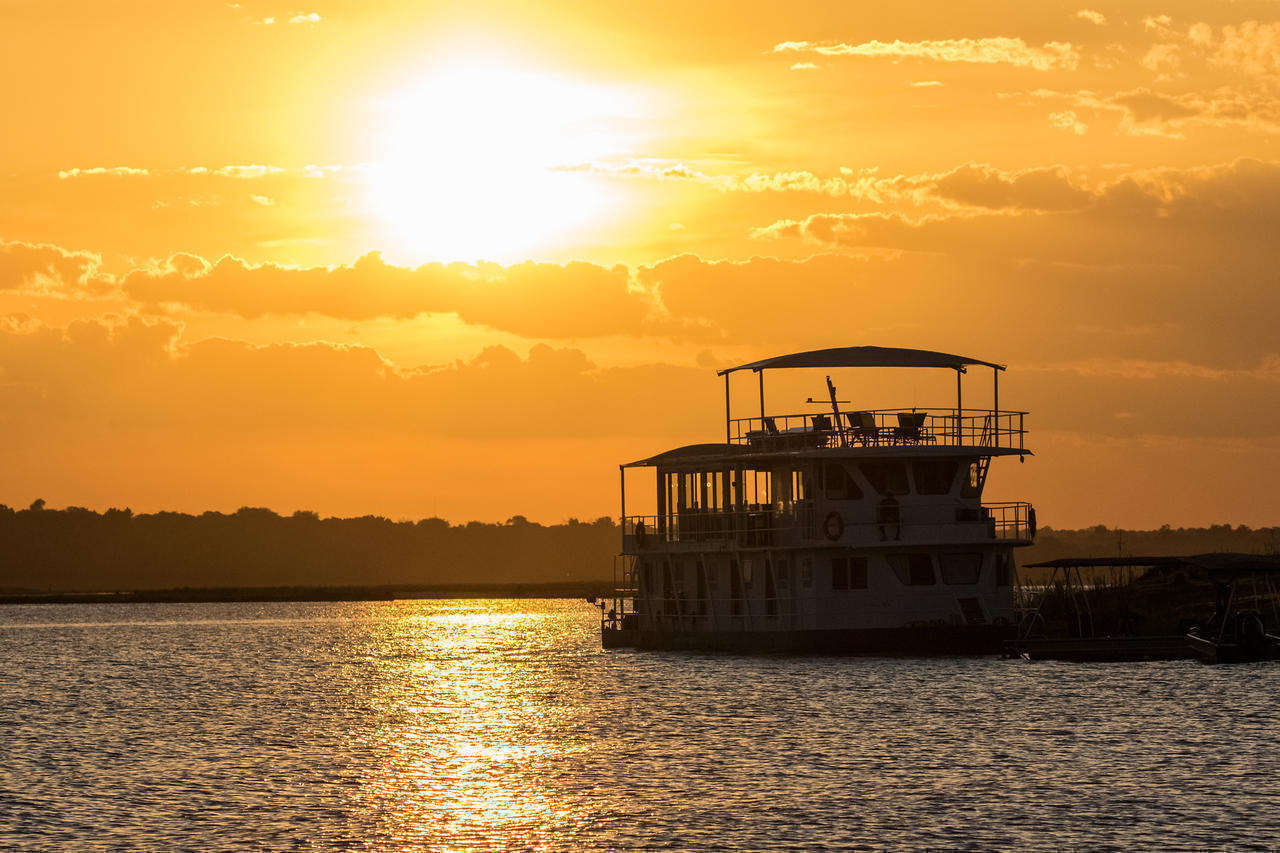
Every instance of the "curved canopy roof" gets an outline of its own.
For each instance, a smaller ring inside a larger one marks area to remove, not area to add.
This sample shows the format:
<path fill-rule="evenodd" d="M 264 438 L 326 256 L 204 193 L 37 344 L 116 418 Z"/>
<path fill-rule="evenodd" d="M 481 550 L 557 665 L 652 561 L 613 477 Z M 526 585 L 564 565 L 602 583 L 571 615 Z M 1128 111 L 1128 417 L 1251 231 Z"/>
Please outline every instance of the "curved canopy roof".
<path fill-rule="evenodd" d="M 1280 574 L 1280 556 L 1237 553 L 1208 553 L 1199 555 L 1181 556 L 1078 558 L 1061 558 L 1037 563 L 1027 564 L 1027 568 L 1155 566 L 1187 566 L 1199 569 L 1213 575 L 1234 576 L 1248 574 Z"/>
<path fill-rule="evenodd" d="M 1005 366 L 964 356 L 925 350 L 868 346 L 823 349 L 779 356 L 720 370 L 717 375 L 722 375 L 741 370 L 761 371 L 765 369 L 800 368 L 871 367 L 917 367 L 944 368 L 960 370 L 969 365 L 981 365 L 1004 371 Z"/>
<path fill-rule="evenodd" d="M 739 445 L 716 443 L 700 443 L 675 448 L 648 458 L 628 463 L 621 467 L 627 468 L 632 467 L 653 466 L 661 464 L 676 464 L 696 460 L 712 459 L 742 453 L 744 448 Z"/>

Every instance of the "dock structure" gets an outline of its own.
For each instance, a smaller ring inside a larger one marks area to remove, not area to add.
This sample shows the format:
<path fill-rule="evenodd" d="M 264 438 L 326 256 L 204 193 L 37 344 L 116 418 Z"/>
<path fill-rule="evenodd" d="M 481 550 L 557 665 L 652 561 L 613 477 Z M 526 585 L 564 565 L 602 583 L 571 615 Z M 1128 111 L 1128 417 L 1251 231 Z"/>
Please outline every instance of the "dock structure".
<path fill-rule="evenodd" d="M 724 441 L 678 447 L 620 466 L 622 542 L 615 564 L 616 592 L 602 607 L 602 642 L 606 647 L 679 648 L 741 651 L 901 654 L 997 654 L 1015 634 L 1013 549 L 1034 541 L 1035 510 L 1026 502 L 984 502 L 982 498 L 993 458 L 1027 457 L 1025 412 L 999 409 L 999 377 L 1004 365 L 935 351 L 876 347 L 845 347 L 784 355 L 721 370 L 725 391 Z M 840 398 L 830 375 L 825 376 L 825 394 L 807 399 L 808 412 L 769 413 L 764 374 L 776 370 L 830 370 L 840 368 L 951 369 L 957 378 L 954 406 L 880 409 L 854 407 Z M 962 379 L 973 366 L 992 370 L 991 409 L 965 408 Z M 628 475 L 643 469 L 653 470 L 651 513 L 628 515 Z M 742 372 L 757 374 L 758 411 L 734 418 L 731 378 Z"/>
<path fill-rule="evenodd" d="M 1068 557 L 1026 565 L 1027 569 L 1049 569 L 1048 577 L 1034 587 L 1027 587 L 1017 638 L 1009 646 L 1009 652 L 1034 660 L 1115 661 L 1199 658 L 1209 663 L 1280 658 L 1280 556 L 1227 553 L 1180 556 Z"/>

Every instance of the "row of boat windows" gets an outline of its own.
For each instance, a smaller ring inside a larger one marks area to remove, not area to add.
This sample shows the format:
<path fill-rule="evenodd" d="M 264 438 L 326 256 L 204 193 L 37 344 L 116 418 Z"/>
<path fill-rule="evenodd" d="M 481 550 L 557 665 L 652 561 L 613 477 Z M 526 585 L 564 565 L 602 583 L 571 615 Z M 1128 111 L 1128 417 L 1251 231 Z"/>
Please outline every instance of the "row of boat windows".
<path fill-rule="evenodd" d="M 961 464 L 953 460 L 918 460 L 910 463 L 893 461 L 852 463 L 828 462 L 822 466 L 823 494 L 829 500 L 861 500 L 864 496 L 863 482 L 878 495 L 904 495 L 912 493 L 923 495 L 946 495 L 953 490 Z M 975 462 L 965 467 L 960 485 L 960 495 L 975 498 L 980 493 L 981 467 Z"/>
<path fill-rule="evenodd" d="M 937 584 L 939 575 L 944 585 L 970 585 L 978 583 L 981 578 L 984 556 L 982 552 L 954 552 L 935 555 L 928 553 L 888 554 L 885 558 L 896 577 L 905 586 L 927 586 Z M 867 589 L 868 557 L 832 557 L 831 562 L 831 586 L 832 590 Z M 1012 574 L 1009 555 L 996 552 L 994 566 L 997 586 L 1010 586 Z"/>
<path fill-rule="evenodd" d="M 940 582 L 946 585 L 975 585 L 981 580 L 985 552 L 977 551 L 960 552 L 887 554 L 883 556 L 896 578 L 905 586 L 932 586 Z M 865 556 L 830 557 L 830 588 L 835 591 L 867 589 L 869 558 Z M 762 580 L 754 576 L 752 560 L 730 560 L 729 580 L 731 598 L 744 597 L 744 589 Z M 766 558 L 763 563 L 764 598 L 769 599 L 776 597 L 776 586 L 788 587 L 788 562 L 784 558 L 776 562 L 778 580 L 775 584 L 774 562 Z M 709 582 L 713 598 L 717 575 L 700 560 L 696 564 L 697 599 L 706 599 Z M 997 552 L 993 554 L 996 586 L 1009 586 L 1012 580 L 1011 558 L 1007 553 Z M 806 589 L 813 588 L 813 564 L 811 558 L 805 557 L 799 560 L 799 587 Z M 680 584 L 673 582 L 672 561 L 665 559 L 662 563 L 662 594 L 670 597 Z M 648 588 L 653 590 L 649 566 L 644 566 L 642 582 Z"/>
<path fill-rule="evenodd" d="M 981 491 L 984 468 L 977 462 L 965 463 L 955 460 L 940 460 L 842 462 L 832 461 L 817 465 L 766 471 L 735 469 L 721 471 L 668 473 L 663 484 L 665 503 L 668 508 L 729 510 L 736 506 L 799 502 L 810 499 L 815 491 L 831 501 L 860 500 L 869 492 L 877 496 L 896 495 L 947 495 L 957 488 L 962 497 L 978 497 Z"/>
<path fill-rule="evenodd" d="M 943 584 L 954 587 L 977 583 L 982 577 L 982 551 L 965 551 L 935 555 L 928 553 L 892 553 L 884 558 L 903 587 L 932 587 L 941 575 Z M 831 557 L 831 589 L 867 589 L 867 557 Z M 995 557 L 996 587 L 1007 587 L 1012 581 L 1012 569 L 1007 553 L 997 553 Z"/>

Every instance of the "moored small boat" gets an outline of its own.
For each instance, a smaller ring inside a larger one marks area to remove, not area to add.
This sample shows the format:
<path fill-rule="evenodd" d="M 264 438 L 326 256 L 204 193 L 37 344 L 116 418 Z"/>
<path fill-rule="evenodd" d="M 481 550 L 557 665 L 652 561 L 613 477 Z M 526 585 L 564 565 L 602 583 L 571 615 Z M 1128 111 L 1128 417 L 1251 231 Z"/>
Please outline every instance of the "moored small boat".
<path fill-rule="evenodd" d="M 1228 631 L 1219 631 L 1216 637 L 1211 629 L 1193 628 L 1184 637 L 1193 654 L 1203 662 L 1211 664 L 1253 662 L 1280 659 L 1280 638 L 1267 632 L 1259 615 L 1254 612 L 1237 613 L 1233 624 L 1228 623 Z"/>

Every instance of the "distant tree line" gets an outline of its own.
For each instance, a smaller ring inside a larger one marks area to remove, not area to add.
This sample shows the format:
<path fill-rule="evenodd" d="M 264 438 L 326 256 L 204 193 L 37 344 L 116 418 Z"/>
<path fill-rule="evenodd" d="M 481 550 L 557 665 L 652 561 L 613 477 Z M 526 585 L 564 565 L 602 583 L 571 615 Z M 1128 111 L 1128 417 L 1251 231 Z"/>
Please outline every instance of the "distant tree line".
<path fill-rule="evenodd" d="M 283 516 L 268 509 L 245 507 L 233 513 L 206 512 L 199 515 L 171 512 L 136 514 L 128 509 L 109 509 L 101 513 L 77 506 L 54 511 L 40 499 L 22 511 L 0 504 L 0 592 L 82 591 L 230 587 L 307 587 L 484 584 L 537 584 L 609 580 L 620 541 L 618 527 L 609 517 L 544 526 L 517 515 L 502 523 L 451 524 L 439 518 L 397 522 L 383 517 L 325 518 L 306 510 Z M 1277 553 L 1280 529 L 1222 525 L 1199 528 L 1170 528 L 1140 531 L 1097 526 L 1073 531 L 1042 527 L 1035 545 L 1017 552 L 1019 565 L 1068 556 L 1169 555 L 1227 551 Z"/>
<path fill-rule="evenodd" d="M 608 518 L 543 526 L 518 515 L 500 524 L 475 522 L 453 525 L 439 518 L 397 522 L 383 517 L 322 518 L 315 512 L 299 511 L 285 517 L 265 508 L 244 507 L 233 513 L 206 512 L 199 515 L 171 512 L 136 514 L 128 509 L 110 509 L 101 513 L 79 507 L 52 510 L 40 499 L 23 511 L 0 505 L 0 591 L 126 590 L 195 587 L 354 586 L 542 583 L 609 580 L 620 540 L 617 526 Z"/>

